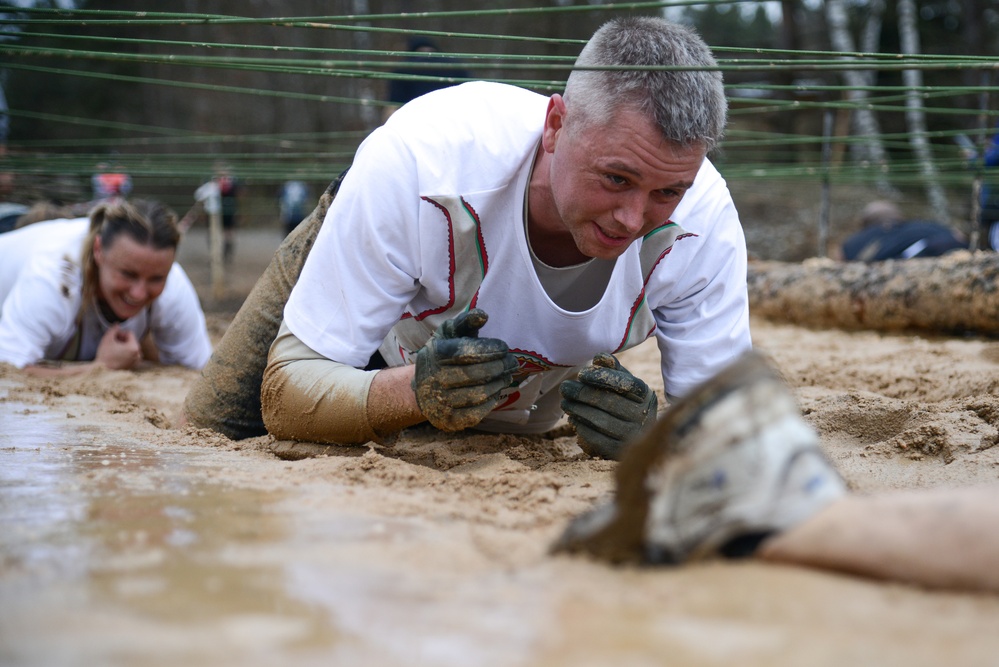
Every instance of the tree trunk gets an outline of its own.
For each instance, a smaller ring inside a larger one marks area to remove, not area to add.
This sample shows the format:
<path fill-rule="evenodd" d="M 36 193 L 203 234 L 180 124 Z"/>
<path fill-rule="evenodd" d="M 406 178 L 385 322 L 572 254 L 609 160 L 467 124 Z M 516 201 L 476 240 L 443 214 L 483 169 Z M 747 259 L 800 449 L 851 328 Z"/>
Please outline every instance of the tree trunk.
<path fill-rule="evenodd" d="M 380 119 L 379 108 L 372 105 L 368 102 L 377 98 L 371 79 L 361 78 L 351 80 L 351 86 L 357 91 L 356 96 L 360 102 L 358 110 L 362 126 L 367 130 L 371 130 L 378 126 Z M 370 32 L 362 31 L 353 32 L 353 47 L 359 51 L 364 51 L 372 48 Z M 369 7 L 368 0 L 352 0 L 351 9 L 356 16 L 363 16 L 369 14 Z M 370 22 L 362 21 L 355 24 L 360 27 L 370 26 Z"/>
<path fill-rule="evenodd" d="M 896 193 L 887 176 L 887 159 L 884 147 L 880 138 L 880 128 L 873 111 L 865 106 L 868 94 L 864 88 L 868 83 L 867 76 L 860 70 L 844 70 L 842 74 L 845 82 L 854 89 L 849 91 L 848 97 L 854 106 L 854 125 L 858 134 L 865 138 L 863 149 L 865 155 L 877 169 L 875 180 L 878 190 L 887 195 Z M 849 31 L 847 16 L 842 0 L 826 0 L 825 9 L 832 45 L 835 50 L 844 53 L 855 53 L 856 49 L 853 38 Z M 847 59 L 852 59 L 851 55 L 843 57 Z"/>
<path fill-rule="evenodd" d="M 865 53 L 876 53 L 880 51 L 880 41 L 885 5 L 883 0 L 872 0 L 869 5 L 867 17 L 864 23 L 860 41 L 861 51 Z M 876 82 L 877 70 L 870 70 L 864 73 L 868 85 L 873 86 Z"/>
<path fill-rule="evenodd" d="M 922 71 L 918 69 L 908 69 L 903 71 L 903 79 L 906 86 L 906 113 L 909 141 L 920 167 L 928 199 L 933 209 L 935 218 L 945 224 L 950 222 L 949 208 L 946 196 L 940 182 L 927 138 L 925 116 L 922 100 L 922 95 L 919 91 L 923 84 Z M 897 6 L 901 53 L 905 55 L 918 55 L 921 51 L 916 20 L 916 8 L 913 0 L 898 0 Z"/>
<path fill-rule="evenodd" d="M 968 333 L 990 336 L 999 336 L 999 253 L 961 251 L 943 257 L 885 261 L 867 264 L 860 262 L 838 262 L 822 259 L 809 260 L 803 263 L 751 262 L 748 270 L 750 311 L 755 316 L 818 328 L 893 331 L 920 330 L 951 334 Z"/>

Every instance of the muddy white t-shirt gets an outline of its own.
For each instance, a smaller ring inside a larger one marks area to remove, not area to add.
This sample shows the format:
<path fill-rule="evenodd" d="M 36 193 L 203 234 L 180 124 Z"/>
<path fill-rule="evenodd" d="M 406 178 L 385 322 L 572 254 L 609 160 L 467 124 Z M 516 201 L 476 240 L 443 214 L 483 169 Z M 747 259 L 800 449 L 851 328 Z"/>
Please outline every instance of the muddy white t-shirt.
<path fill-rule="evenodd" d="M 302 342 L 329 359 L 362 368 L 377 349 L 391 366 L 412 363 L 418 350 L 442 322 L 473 306 L 483 309 L 490 317 L 479 336 L 504 339 L 520 365 L 499 407 L 477 428 L 531 432 L 551 427 L 561 416 L 557 385 L 600 352 L 620 352 L 656 335 L 662 356 L 662 371 L 667 394 L 682 395 L 750 347 L 745 240 L 733 202 L 722 178 L 707 159 L 671 219 L 628 248 L 617 260 L 604 293 L 586 311 L 569 311 L 553 302 L 537 277 L 525 232 L 524 201 L 530 170 L 541 138 L 548 98 L 517 87 L 477 81 L 435 92 L 407 104 L 363 142 L 332 204 L 285 310 L 285 323 Z"/>
<path fill-rule="evenodd" d="M 46 359 L 93 360 L 102 336 L 110 326 L 94 303 L 86 310 L 82 323 L 77 327 L 76 318 L 80 308 L 82 283 L 81 250 L 90 223 L 87 218 L 37 223 L 0 235 L 0 321 L 0 361 L 23 367 Z M 148 307 L 119 325 L 140 339 L 149 331 L 160 354 L 160 362 L 201 369 L 213 352 L 203 313 L 195 289 L 180 265 L 174 262 L 168 275 L 164 292 Z"/>

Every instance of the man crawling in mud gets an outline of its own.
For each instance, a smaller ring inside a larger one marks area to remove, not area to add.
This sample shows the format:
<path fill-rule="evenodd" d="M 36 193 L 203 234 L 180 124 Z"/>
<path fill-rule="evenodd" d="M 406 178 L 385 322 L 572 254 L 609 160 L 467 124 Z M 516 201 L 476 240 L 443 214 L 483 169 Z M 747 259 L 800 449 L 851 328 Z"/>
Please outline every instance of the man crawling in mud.
<path fill-rule="evenodd" d="M 446 432 L 467 429 L 512 433 L 543 433 L 567 416 L 585 453 L 611 459 L 656 417 L 659 399 L 647 384 L 621 366 L 614 355 L 655 336 L 659 345 L 666 398 L 683 395 L 750 348 L 745 239 L 729 190 L 706 155 L 720 140 L 726 121 L 726 100 L 713 55 L 691 29 L 659 18 L 612 20 L 597 31 L 581 53 L 562 93 L 548 97 L 508 85 L 475 81 L 427 94 L 405 105 L 362 143 L 335 193 L 326 192 L 318 210 L 284 244 L 225 337 L 185 405 L 190 422 L 238 438 L 269 433 L 279 439 L 342 444 L 373 442 L 425 421 Z"/>

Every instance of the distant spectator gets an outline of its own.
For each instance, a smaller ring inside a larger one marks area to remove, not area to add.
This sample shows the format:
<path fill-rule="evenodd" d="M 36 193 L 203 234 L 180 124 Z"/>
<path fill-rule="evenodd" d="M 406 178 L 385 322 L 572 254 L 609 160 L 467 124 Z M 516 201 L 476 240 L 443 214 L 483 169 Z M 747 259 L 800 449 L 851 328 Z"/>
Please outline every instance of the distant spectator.
<path fill-rule="evenodd" d="M 235 233 L 237 225 L 239 182 L 232 174 L 228 166 L 217 162 L 214 176 L 197 188 L 194 194 L 196 206 L 186 213 L 178 224 L 180 231 L 185 232 L 196 222 L 202 212 L 208 216 L 215 214 L 220 215 L 223 232 L 223 261 L 230 264 L 234 256 L 235 244 Z"/>
<path fill-rule="evenodd" d="M 229 263 L 233 260 L 235 245 L 235 232 L 238 222 L 237 218 L 238 212 L 238 199 L 240 184 L 227 165 L 221 164 L 216 167 L 216 173 L 213 179 L 218 184 L 221 204 L 221 211 L 224 240 L 223 251 L 224 262 Z"/>
<path fill-rule="evenodd" d="M 406 49 L 416 55 L 406 57 L 405 62 L 416 64 L 395 70 L 393 74 L 410 75 L 424 77 L 444 77 L 460 79 L 454 83 L 430 78 L 424 79 L 402 78 L 392 79 L 389 85 L 388 100 L 393 105 L 385 109 L 382 119 L 387 119 L 394 111 L 404 104 L 429 92 L 461 83 L 471 75 L 465 68 L 441 66 L 445 63 L 454 63 L 454 59 L 424 54 L 439 54 L 441 50 L 436 42 L 424 36 L 416 36 L 409 39 Z"/>
<path fill-rule="evenodd" d="M 185 233 L 203 216 L 221 215 L 221 202 L 218 184 L 213 180 L 209 180 L 198 187 L 194 193 L 195 205 L 178 221 L 178 228 L 181 233 Z"/>
<path fill-rule="evenodd" d="M 311 198 L 310 190 L 307 184 L 300 180 L 289 180 L 283 184 L 279 193 L 279 206 L 282 225 L 285 235 L 291 233 L 308 212 L 307 208 Z"/>
<path fill-rule="evenodd" d="M 984 151 L 983 162 L 986 168 L 981 195 L 981 225 L 986 248 L 993 250 L 999 250 L 999 133 L 998 131 Z"/>
<path fill-rule="evenodd" d="M 967 241 L 953 229 L 943 224 L 930 221 L 906 221 L 898 207 L 891 202 L 880 200 L 867 204 L 861 215 L 863 229 L 846 239 L 842 245 L 842 259 L 849 261 L 860 261 L 871 262 L 892 259 L 902 259 L 939 256 L 955 250 L 967 248 Z"/>
<path fill-rule="evenodd" d="M 4 91 L 2 86 L 0 86 L 0 151 L 0 155 L 4 154 L 9 136 L 9 125 L 8 107 Z"/>
<path fill-rule="evenodd" d="M 118 165 L 110 165 L 102 162 L 97 165 L 97 171 L 92 177 L 93 198 L 98 201 L 112 197 L 121 197 L 126 198 L 132 193 L 132 184 L 131 177 L 122 171 Z"/>
<path fill-rule="evenodd" d="M 7 146 L 9 135 L 9 122 L 8 107 L 4 91 L 2 85 L 0 85 L 0 160 L 7 156 Z M 14 180 L 13 173 L 6 169 L 4 164 L 4 168 L 0 169 L 0 197 L 5 197 L 13 191 L 14 187 Z"/>

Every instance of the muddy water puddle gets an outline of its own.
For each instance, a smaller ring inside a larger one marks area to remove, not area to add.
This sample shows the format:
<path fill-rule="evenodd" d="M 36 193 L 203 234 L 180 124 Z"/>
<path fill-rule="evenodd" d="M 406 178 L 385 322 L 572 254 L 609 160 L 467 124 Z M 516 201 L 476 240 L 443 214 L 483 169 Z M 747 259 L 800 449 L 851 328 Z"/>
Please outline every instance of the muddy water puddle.
<path fill-rule="evenodd" d="M 74 427 L 73 421 L 39 406 L 0 401 L 0 665 L 134 665 L 413 664 L 466 665 L 517 664 L 517 641 L 529 646 L 533 637 L 523 623 L 523 600 L 496 599 L 499 588 L 510 598 L 507 578 L 446 581 L 446 576 L 415 576 L 362 558 L 365 551 L 397 550 L 403 559 L 407 542 L 433 540 L 433 528 L 415 520 L 374 518 L 341 513 L 301 491 L 231 483 L 231 468 L 239 466 L 237 454 L 190 446 L 159 446 L 115 436 L 109 443 L 99 429 Z M 525 586 L 519 595 L 532 595 Z"/>

